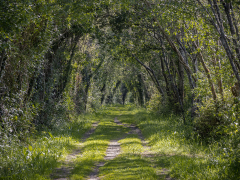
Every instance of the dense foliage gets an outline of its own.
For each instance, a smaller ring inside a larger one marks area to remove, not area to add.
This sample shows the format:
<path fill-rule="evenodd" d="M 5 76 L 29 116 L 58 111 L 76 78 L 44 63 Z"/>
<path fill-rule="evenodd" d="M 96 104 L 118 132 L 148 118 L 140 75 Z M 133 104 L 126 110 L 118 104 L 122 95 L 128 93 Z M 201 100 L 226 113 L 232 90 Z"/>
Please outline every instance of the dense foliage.
<path fill-rule="evenodd" d="M 165 115 L 176 114 L 180 115 L 184 126 L 191 129 L 193 135 L 188 137 L 209 144 L 217 143 L 224 147 L 225 158 L 229 160 L 226 171 L 229 178 L 235 179 L 240 172 L 240 127 L 240 63 L 239 2 L 234 0 L 105 0 L 100 1 L 90 0 L 86 1 L 62 0 L 1 0 L 0 13 L 0 143 L 0 153 L 13 142 L 25 142 L 28 136 L 45 128 L 53 129 L 55 125 L 70 120 L 76 115 L 94 111 L 104 104 L 118 103 L 123 104 L 130 102 Z"/>

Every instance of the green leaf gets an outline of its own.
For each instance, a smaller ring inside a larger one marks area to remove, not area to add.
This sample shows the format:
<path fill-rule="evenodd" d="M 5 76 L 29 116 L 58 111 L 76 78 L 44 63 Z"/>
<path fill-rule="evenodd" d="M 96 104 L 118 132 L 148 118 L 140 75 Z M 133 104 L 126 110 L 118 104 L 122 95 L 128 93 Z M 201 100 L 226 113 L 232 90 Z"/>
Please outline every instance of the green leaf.
<path fill-rule="evenodd" d="M 51 138 L 53 138 L 53 135 L 49 132 L 48 132 Z"/>
<path fill-rule="evenodd" d="M 30 147 L 28 147 L 31 152 L 33 149 L 31 145 L 28 146 Z"/>

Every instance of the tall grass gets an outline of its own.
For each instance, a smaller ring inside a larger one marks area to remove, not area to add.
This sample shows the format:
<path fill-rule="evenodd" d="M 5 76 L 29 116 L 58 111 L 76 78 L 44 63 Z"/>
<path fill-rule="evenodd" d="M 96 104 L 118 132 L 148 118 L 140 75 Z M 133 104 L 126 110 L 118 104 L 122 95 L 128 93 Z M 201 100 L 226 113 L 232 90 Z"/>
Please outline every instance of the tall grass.
<path fill-rule="evenodd" d="M 76 148 L 76 143 L 81 137 L 91 126 L 92 121 L 90 115 L 89 117 L 74 119 L 70 122 L 64 123 L 60 125 L 52 130 L 47 129 L 36 134 L 26 138 L 24 141 L 20 141 L 16 138 L 12 137 L 4 137 L 1 142 L 0 151 L 0 179 L 46 179 L 53 169 L 59 165 L 58 160 L 65 157 L 64 156 Z"/>
<path fill-rule="evenodd" d="M 78 143 L 83 135 L 91 126 L 92 122 L 99 121 L 99 125 L 93 134 L 82 144 L 81 151 L 81 156 L 77 156 L 73 163 L 74 167 L 69 178 L 74 179 L 83 179 L 87 177 L 96 163 L 104 161 L 105 153 L 110 140 L 120 138 L 128 132 L 128 128 L 114 124 L 114 118 L 117 117 L 122 123 L 131 124 L 136 124 L 141 130 L 150 147 L 149 152 L 150 156 L 143 156 L 144 149 L 138 136 L 129 134 L 120 141 L 122 150 L 122 154 L 110 161 L 100 168 L 100 176 L 105 179 L 154 179 L 165 178 L 165 175 L 157 173 L 168 169 L 171 177 L 178 179 L 207 179 L 211 180 L 228 179 L 239 179 L 239 144 L 239 136 L 233 135 L 208 144 L 203 143 L 200 137 L 195 134 L 192 126 L 183 125 L 181 117 L 170 115 L 166 116 L 151 112 L 144 109 L 138 109 L 130 105 L 124 106 L 119 105 L 115 107 L 108 106 L 103 108 L 91 115 L 82 116 L 71 121 L 65 121 L 56 125 L 52 130 L 47 129 L 29 137 L 20 142 L 16 137 L 3 137 L 0 141 L 0 179 L 50 179 L 49 175 L 53 169 L 60 165 L 61 160 L 74 149 L 79 148 Z"/>
<path fill-rule="evenodd" d="M 180 179 L 207 179 L 211 180 L 228 179 L 240 179 L 235 175 L 231 175 L 227 169 L 230 164 L 229 159 L 223 154 L 227 139 L 209 144 L 205 144 L 194 132 L 193 128 L 190 126 L 183 125 L 182 120 L 180 117 L 173 115 L 164 116 L 153 112 L 149 112 L 144 109 L 134 109 L 131 107 L 127 107 L 122 109 L 122 113 L 123 115 L 118 118 L 123 122 L 136 124 L 141 130 L 148 143 L 151 148 L 151 153 L 155 155 L 149 158 L 155 163 L 156 168 L 162 169 L 165 168 L 170 170 L 170 175 L 175 178 Z M 128 109 L 132 110 L 129 114 Z"/>

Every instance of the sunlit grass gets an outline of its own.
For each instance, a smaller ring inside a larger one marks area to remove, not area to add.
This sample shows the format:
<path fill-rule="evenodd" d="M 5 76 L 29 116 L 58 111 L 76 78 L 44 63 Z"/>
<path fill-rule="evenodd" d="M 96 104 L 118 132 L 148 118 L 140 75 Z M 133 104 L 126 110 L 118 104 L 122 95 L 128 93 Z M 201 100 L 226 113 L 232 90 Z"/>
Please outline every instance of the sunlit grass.
<path fill-rule="evenodd" d="M 108 162 L 104 166 L 100 168 L 100 173 L 101 179 L 106 180 L 113 180 L 117 179 L 122 180 L 130 180 L 147 179 L 151 180 L 158 179 L 158 177 L 154 168 L 150 166 L 149 162 L 142 158 L 141 155 L 126 153 L 128 154 L 123 155 L 123 154 Z"/>
<path fill-rule="evenodd" d="M 213 180 L 222 179 L 221 173 L 224 173 L 224 167 L 226 164 L 226 160 L 222 159 L 218 152 L 219 145 L 214 145 L 208 146 L 192 139 L 192 131 L 189 127 L 183 126 L 181 118 L 174 116 L 165 117 L 152 113 L 147 112 L 145 109 L 137 109 L 131 106 L 119 106 L 103 107 L 92 115 L 86 115 L 71 122 L 66 122 L 55 129 L 43 131 L 34 136 L 28 138 L 22 143 L 14 141 L 5 145 L 0 147 L 0 179 L 50 179 L 49 175 L 55 168 L 63 165 L 73 167 L 70 173 L 70 179 L 86 179 L 93 170 L 96 164 L 100 162 L 107 162 L 104 166 L 100 168 L 100 178 L 105 180 L 114 179 L 152 179 L 164 179 L 167 174 L 177 179 L 206 179 Z M 148 143 L 150 156 L 143 155 L 145 150 L 140 139 L 137 134 L 127 134 L 129 129 L 113 122 L 116 116 L 123 124 L 134 124 L 140 128 L 145 139 Z M 120 138 L 121 150 L 121 154 L 112 160 L 108 161 L 104 160 L 105 155 L 109 142 Z M 89 130 L 93 122 L 99 122 L 98 126 L 93 134 L 83 143 L 79 144 L 84 133 Z M 82 151 L 72 160 L 66 164 L 65 161 L 66 155 L 70 153 L 77 148 Z M 165 173 L 161 174 L 162 171 L 166 171 Z"/>
<path fill-rule="evenodd" d="M 143 146 L 142 145 L 141 141 L 136 134 L 133 134 L 129 135 L 125 138 L 119 141 L 120 144 L 121 142 L 121 148 L 122 154 L 141 154 L 144 150 Z"/>
<path fill-rule="evenodd" d="M 70 179 L 83 179 L 90 175 L 91 171 L 92 172 L 95 165 L 100 162 L 104 162 L 104 156 L 105 158 L 107 148 L 110 141 L 111 140 L 119 138 L 123 136 L 127 131 L 125 127 L 117 125 L 117 124 L 113 122 L 115 116 L 111 116 L 115 114 L 113 113 L 109 110 L 99 119 L 100 122 L 94 133 L 83 143 L 81 155 L 79 155 L 73 163 L 74 164 L 74 168 L 71 175 Z"/>
<path fill-rule="evenodd" d="M 147 160 L 148 159 L 142 157 L 141 153 L 145 152 L 144 151 L 144 147 L 143 149 L 142 143 L 137 134 L 129 134 L 124 138 L 118 141 L 121 145 L 121 154 L 112 160 L 107 162 L 104 166 L 100 168 L 100 173 L 99 175 L 101 179 L 106 180 L 116 180 L 114 179 L 123 180 L 136 180 L 140 179 L 149 180 L 159 179 L 153 166 L 151 166 L 151 162 Z M 128 111 L 124 111 L 124 107 L 120 107 L 119 109 L 121 113 L 122 114 L 127 114 L 130 112 Z M 122 119 L 122 116 L 120 116 L 117 118 Z M 131 118 L 131 115 L 130 117 L 127 118 Z"/>
<path fill-rule="evenodd" d="M 191 134 L 192 130 L 187 127 L 183 127 L 182 120 L 180 117 L 171 115 L 167 117 L 162 116 L 157 114 L 147 112 L 145 109 L 130 109 L 132 110 L 129 114 L 126 110 L 131 108 L 123 108 L 122 115 L 118 118 L 123 122 L 129 124 L 136 124 L 141 130 L 144 136 L 149 143 L 151 154 L 155 154 L 153 156 L 145 159 L 152 162 L 156 168 L 157 171 L 161 171 L 161 169 L 165 168 L 170 170 L 170 175 L 178 179 L 193 179 L 191 180 L 200 179 L 221 179 L 221 173 L 224 169 L 225 162 L 218 153 L 218 146 L 211 145 L 211 146 L 204 145 L 197 141 L 191 138 Z"/>
<path fill-rule="evenodd" d="M 58 127 L 58 129 L 41 131 L 34 136 L 30 136 L 23 142 L 16 141 L 16 139 L 7 145 L 2 145 L 0 149 L 0 179 L 48 179 L 48 175 L 51 173 L 54 168 L 60 165 L 60 160 L 64 160 L 65 156 L 73 150 L 77 148 L 77 144 L 80 139 L 85 132 L 91 127 L 92 121 L 90 116 L 87 121 L 84 117 L 77 119 L 73 119 L 73 121 L 64 124 Z"/>

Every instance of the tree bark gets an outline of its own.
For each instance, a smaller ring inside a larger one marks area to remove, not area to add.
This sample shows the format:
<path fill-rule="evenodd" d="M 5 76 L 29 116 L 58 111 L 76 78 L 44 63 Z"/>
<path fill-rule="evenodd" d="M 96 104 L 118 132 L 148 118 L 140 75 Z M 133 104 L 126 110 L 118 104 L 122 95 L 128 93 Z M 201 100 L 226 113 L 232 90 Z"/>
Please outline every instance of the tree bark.
<path fill-rule="evenodd" d="M 174 43 L 172 39 L 170 37 L 165 31 L 160 24 L 158 20 L 154 15 L 153 17 L 154 21 L 156 22 L 158 27 L 160 31 L 166 39 L 167 40 L 169 44 L 172 48 L 177 54 L 179 58 L 179 60 L 183 65 L 187 72 L 191 75 L 195 82 L 197 81 L 196 77 L 194 76 L 190 67 L 186 64 L 182 55 L 175 44 Z M 145 0 L 144 1 L 148 7 L 150 10 L 151 8 L 151 6 L 149 2 Z"/>
<path fill-rule="evenodd" d="M 162 74 L 165 80 L 166 86 L 166 92 L 169 97 L 170 95 L 169 82 L 165 72 L 165 69 L 162 57 L 161 58 L 161 64 L 162 70 Z"/>
<path fill-rule="evenodd" d="M 220 36 L 220 38 L 222 45 L 224 48 L 227 55 L 233 71 L 238 82 L 239 84 L 240 82 L 240 77 L 237 69 L 234 62 L 236 62 L 234 55 L 232 51 L 226 38 L 226 34 L 223 27 L 222 22 L 222 21 L 219 8 L 217 4 L 216 0 L 213 0 L 214 4 L 213 4 L 211 0 L 208 0 L 209 3 L 211 7 L 211 9 L 215 18 L 216 22 L 215 24 L 215 22 L 208 11 L 203 5 L 200 1 L 201 0 L 197 0 L 198 2 L 204 9 L 208 14 L 210 17 L 210 21 L 212 24 L 216 29 Z"/>
<path fill-rule="evenodd" d="M 233 12 L 230 12 L 231 3 L 226 3 L 222 1 L 224 0 L 221 0 L 222 3 L 224 7 L 225 12 L 227 17 L 230 30 L 232 36 L 232 40 L 235 47 L 235 51 L 237 55 L 237 57 L 239 61 L 239 62 L 237 61 L 235 61 L 235 63 L 239 71 L 240 71 L 240 63 L 239 65 L 240 60 L 240 51 L 238 46 L 237 41 L 235 37 L 236 36 L 236 32 L 234 26 L 232 18 L 233 16 Z M 235 26 L 236 28 L 238 27 L 236 26 Z M 231 15 L 232 13 L 232 17 Z"/>
<path fill-rule="evenodd" d="M 163 97 L 165 97 L 163 90 L 161 87 L 159 82 L 156 76 L 154 71 L 143 63 L 133 54 L 131 55 L 146 69 L 150 76 L 153 81 L 161 94 L 162 94 Z"/>
<path fill-rule="evenodd" d="M 163 52 L 163 57 L 165 64 L 166 65 L 169 76 L 169 77 L 172 87 L 176 94 L 180 107 L 182 112 L 184 124 L 186 124 L 185 116 L 183 107 L 183 103 L 180 96 L 178 89 L 175 84 L 174 81 L 174 80 L 171 74 L 166 58 L 164 51 Z M 162 49 L 163 51 L 163 46 Z"/>
<path fill-rule="evenodd" d="M 198 52 L 199 56 L 199 59 L 202 65 L 208 79 L 209 84 L 212 94 L 214 101 L 218 100 L 217 99 L 217 97 L 215 89 L 211 76 L 210 71 L 207 67 L 204 61 L 202 53 L 200 51 Z M 197 48 L 198 48 L 195 42 L 194 43 L 194 44 L 197 50 Z"/>
<path fill-rule="evenodd" d="M 221 63 L 220 59 L 218 55 L 214 55 L 216 56 L 215 60 L 214 64 L 215 62 L 215 66 L 218 66 L 217 71 L 217 76 L 218 82 L 219 92 L 221 96 L 222 101 L 224 101 L 224 95 L 223 90 L 222 77 L 220 71 L 221 67 Z M 217 47 L 217 52 L 218 50 L 219 42 L 218 40 Z"/>

